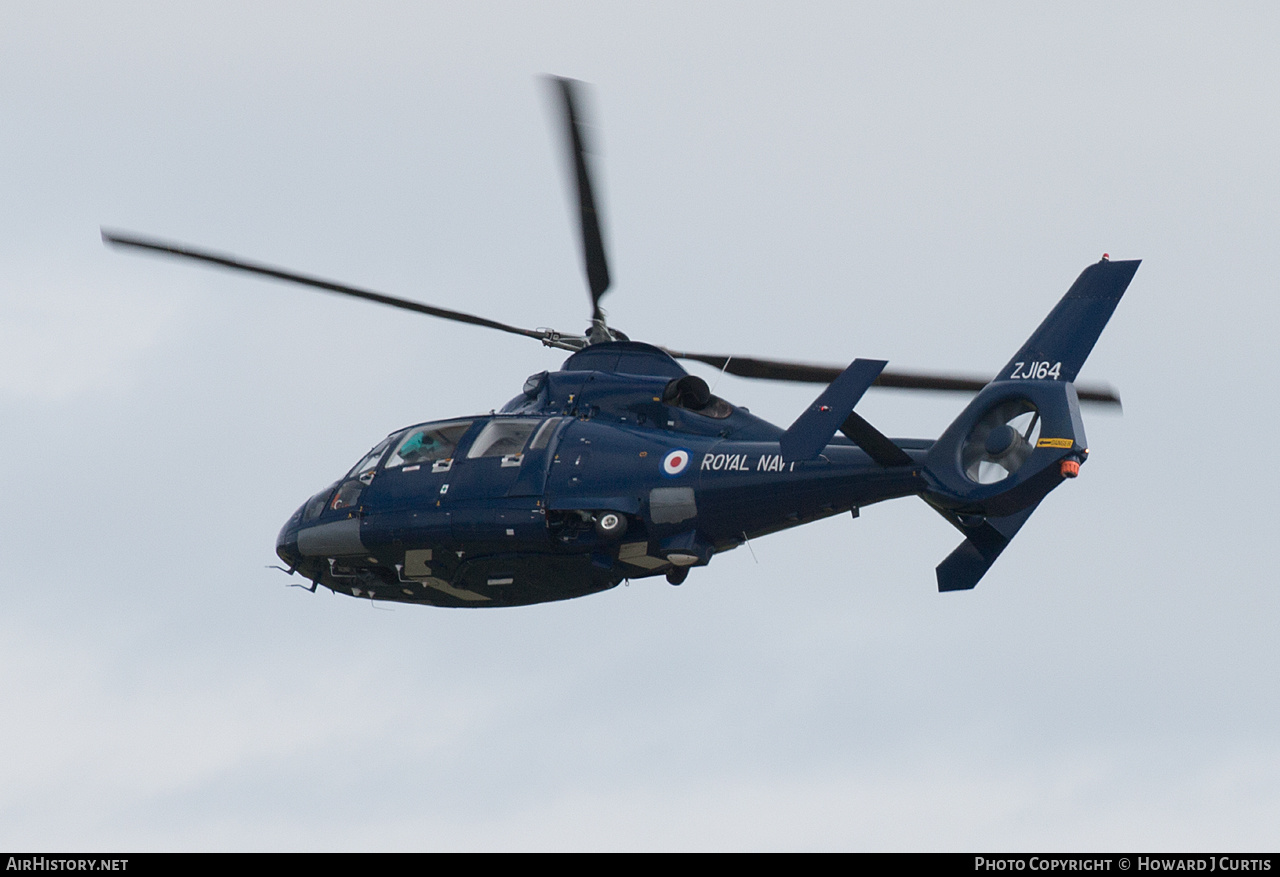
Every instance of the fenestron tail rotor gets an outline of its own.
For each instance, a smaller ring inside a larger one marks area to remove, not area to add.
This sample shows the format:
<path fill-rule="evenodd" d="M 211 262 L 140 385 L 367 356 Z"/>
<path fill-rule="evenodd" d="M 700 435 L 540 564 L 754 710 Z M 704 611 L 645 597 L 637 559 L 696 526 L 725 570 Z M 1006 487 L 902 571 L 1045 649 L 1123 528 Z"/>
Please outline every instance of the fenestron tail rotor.
<path fill-rule="evenodd" d="M 994 484 L 1017 472 L 1030 456 L 1039 434 L 1040 417 L 1036 407 L 1027 399 L 1014 399 L 1000 404 L 987 411 L 973 427 L 961 446 L 960 466 L 967 478 L 980 484 Z"/>

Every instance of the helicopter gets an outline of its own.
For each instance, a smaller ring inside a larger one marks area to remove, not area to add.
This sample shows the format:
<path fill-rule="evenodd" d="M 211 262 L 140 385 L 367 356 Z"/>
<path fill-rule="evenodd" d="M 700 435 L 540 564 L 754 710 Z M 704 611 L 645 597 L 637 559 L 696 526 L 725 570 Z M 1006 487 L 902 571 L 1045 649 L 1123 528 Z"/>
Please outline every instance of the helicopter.
<path fill-rule="evenodd" d="M 301 504 L 276 537 L 276 554 L 315 591 L 319 587 L 358 598 L 449 607 L 517 606 L 574 598 L 613 588 L 626 580 L 663 576 L 675 586 L 720 554 L 772 533 L 887 500 L 919 496 L 962 534 L 962 543 L 935 568 L 939 591 L 972 590 L 1050 491 L 1077 474 L 1089 455 L 1079 403 L 1120 404 L 1110 388 L 1076 387 L 1076 377 L 1141 263 L 1103 259 L 1087 266 L 1027 341 L 991 379 L 891 371 L 884 360 L 855 359 L 847 368 L 683 351 L 633 340 L 608 324 L 600 303 L 611 284 L 588 158 L 580 82 L 549 76 L 570 159 L 592 318 L 583 335 L 528 329 L 169 241 L 102 229 L 104 243 L 220 266 L 454 321 L 528 337 L 570 353 L 559 370 L 532 374 L 515 397 L 493 413 L 417 423 L 386 435 L 342 477 Z M 977 393 L 937 439 L 889 438 L 854 410 L 871 386 Z M 825 384 L 816 399 L 785 429 L 713 394 L 705 380 L 686 371 L 678 360 L 698 361 L 742 377 Z"/>

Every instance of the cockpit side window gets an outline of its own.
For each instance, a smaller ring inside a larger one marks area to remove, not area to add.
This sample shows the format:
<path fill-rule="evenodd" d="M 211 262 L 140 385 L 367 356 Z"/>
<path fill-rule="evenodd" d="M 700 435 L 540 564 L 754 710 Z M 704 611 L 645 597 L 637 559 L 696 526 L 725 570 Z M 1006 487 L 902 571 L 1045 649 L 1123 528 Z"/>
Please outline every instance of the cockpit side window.
<path fill-rule="evenodd" d="M 376 472 L 378 464 L 395 436 L 390 436 L 382 441 L 363 458 L 347 475 L 346 479 L 358 479 L 367 485 L 371 482 Z"/>
<path fill-rule="evenodd" d="M 452 458 L 459 442 L 471 425 L 472 421 L 452 422 L 425 424 L 408 430 L 397 448 L 387 461 L 385 467 L 389 469 L 407 464 L 411 465 L 448 459 Z"/>
<path fill-rule="evenodd" d="M 544 422 L 539 419 L 505 418 L 495 418 L 486 425 L 474 442 L 467 455 L 468 459 L 499 456 L 503 457 L 521 454 L 533 430 Z"/>

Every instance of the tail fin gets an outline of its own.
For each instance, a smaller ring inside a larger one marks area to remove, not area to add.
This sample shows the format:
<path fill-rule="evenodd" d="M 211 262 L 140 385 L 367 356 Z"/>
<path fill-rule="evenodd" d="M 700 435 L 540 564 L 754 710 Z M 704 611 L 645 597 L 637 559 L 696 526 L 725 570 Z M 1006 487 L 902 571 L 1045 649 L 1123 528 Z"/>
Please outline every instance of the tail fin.
<path fill-rule="evenodd" d="M 1085 269 L 1062 299 L 994 380 L 1046 379 L 1052 369 L 1052 380 L 1073 382 L 1130 283 L 1141 260 L 1112 262 L 1105 259 Z"/>
<path fill-rule="evenodd" d="M 1139 266 L 1139 261 L 1112 262 L 1104 260 L 1087 268 L 1013 358 L 949 426 L 930 451 L 923 466 L 931 487 L 922 497 L 966 535 L 965 541 L 937 568 L 939 590 L 972 589 L 1045 496 L 1067 477 L 1074 477 L 1088 452 L 1074 381 Z"/>

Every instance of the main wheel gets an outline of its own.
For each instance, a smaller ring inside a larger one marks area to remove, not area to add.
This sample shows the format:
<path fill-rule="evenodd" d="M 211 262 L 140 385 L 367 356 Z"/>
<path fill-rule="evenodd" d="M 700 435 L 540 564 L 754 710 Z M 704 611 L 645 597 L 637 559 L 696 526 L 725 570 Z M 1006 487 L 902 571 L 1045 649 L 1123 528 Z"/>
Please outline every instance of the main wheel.
<path fill-rule="evenodd" d="M 619 513 L 610 511 L 603 511 L 596 514 L 594 524 L 597 534 L 604 539 L 615 539 L 620 537 L 627 531 L 627 520 L 625 516 Z"/>

